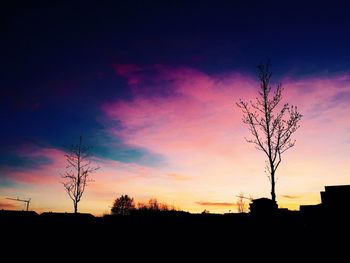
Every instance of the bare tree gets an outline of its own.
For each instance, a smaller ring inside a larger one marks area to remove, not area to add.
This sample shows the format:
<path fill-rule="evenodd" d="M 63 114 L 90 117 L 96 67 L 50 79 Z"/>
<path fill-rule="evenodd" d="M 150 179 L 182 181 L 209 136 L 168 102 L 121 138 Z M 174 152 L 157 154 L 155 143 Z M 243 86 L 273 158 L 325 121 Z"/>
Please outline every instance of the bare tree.
<path fill-rule="evenodd" d="M 279 106 L 280 101 L 281 103 L 283 87 L 280 83 L 273 91 L 270 85 L 270 79 L 272 75 L 268 64 L 262 64 L 258 66 L 260 84 L 260 88 L 258 92 L 258 96 L 254 102 L 246 102 L 241 100 L 236 104 L 243 111 L 243 123 L 248 124 L 253 139 L 246 139 L 247 142 L 255 144 L 256 148 L 264 152 L 268 158 L 266 169 L 271 185 L 271 196 L 273 201 L 276 201 L 275 187 L 276 179 L 276 171 L 280 164 L 282 159 L 281 157 L 283 153 L 295 145 L 295 140 L 290 139 L 292 135 L 299 127 L 299 122 L 302 117 L 295 106 L 291 106 L 287 103 Z"/>
<path fill-rule="evenodd" d="M 151 198 L 148 202 L 148 206 L 149 210 L 155 211 L 159 211 L 160 209 L 160 205 L 157 199 L 155 198 Z"/>
<path fill-rule="evenodd" d="M 87 185 L 87 184 L 93 180 L 88 176 L 92 173 L 99 169 L 99 167 L 93 166 L 89 159 L 90 155 L 89 150 L 91 148 L 82 144 L 82 136 L 80 136 L 78 145 L 72 146 L 69 153 L 65 155 L 67 162 L 66 171 L 61 176 L 64 180 L 63 184 L 66 191 L 70 198 L 72 199 L 74 208 L 74 213 L 78 213 L 78 204 L 80 201 Z"/>
<path fill-rule="evenodd" d="M 134 199 L 129 197 L 128 195 L 123 195 L 118 198 L 115 201 L 111 210 L 112 215 L 113 214 L 124 215 L 129 215 L 132 210 L 135 209 Z"/>

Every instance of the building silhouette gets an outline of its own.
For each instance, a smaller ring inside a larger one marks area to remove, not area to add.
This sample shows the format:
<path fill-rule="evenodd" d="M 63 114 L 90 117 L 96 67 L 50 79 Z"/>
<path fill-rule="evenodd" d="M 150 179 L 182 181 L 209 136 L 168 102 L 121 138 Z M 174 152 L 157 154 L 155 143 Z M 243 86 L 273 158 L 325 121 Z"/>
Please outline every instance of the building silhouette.
<path fill-rule="evenodd" d="M 320 191 L 321 199 L 321 203 L 316 205 L 300 205 L 300 211 L 306 213 L 321 213 L 319 212 L 328 213 L 333 213 L 331 214 L 338 213 L 336 214 L 343 213 L 350 213 L 350 185 L 336 185 L 332 186 L 325 186 L 325 191 Z"/>

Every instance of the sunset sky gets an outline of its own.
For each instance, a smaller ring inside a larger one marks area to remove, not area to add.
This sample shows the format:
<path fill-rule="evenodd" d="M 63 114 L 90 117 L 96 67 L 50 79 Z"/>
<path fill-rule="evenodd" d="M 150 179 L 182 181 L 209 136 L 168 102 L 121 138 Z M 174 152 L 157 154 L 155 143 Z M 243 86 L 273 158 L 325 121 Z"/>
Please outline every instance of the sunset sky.
<path fill-rule="evenodd" d="M 79 205 L 79 210 L 97 215 L 108 213 L 115 198 L 126 193 L 140 203 L 154 198 L 186 211 L 201 212 L 205 209 L 219 213 L 236 211 L 236 196 L 240 193 L 256 198 L 270 196 L 270 183 L 264 171 L 266 157 L 243 139 L 251 134 L 242 122 L 242 114 L 235 104 L 241 98 L 245 100 L 255 99 L 259 86 L 256 67 L 260 62 L 271 60 L 273 74 L 272 83 L 282 83 L 284 88 L 283 101 L 297 106 L 303 116 L 300 129 L 295 133 L 296 145 L 282 156 L 282 163 L 277 173 L 276 195 L 279 206 L 297 210 L 301 204 L 318 204 L 325 185 L 350 184 L 350 25 L 349 6 L 335 0 L 331 3 L 296 1 L 281 2 L 243 1 L 78 1 L 71 3 L 35 3 L 11 1 L 1 11 L 2 18 L 0 112 L 1 121 L 0 138 L 0 209 L 22 210 L 25 205 L 5 198 L 31 198 L 30 208 L 38 212 L 49 211 L 72 212 L 73 206 L 61 183 L 60 174 L 66 170 L 65 154 L 70 145 L 77 144 L 81 134 L 85 143 L 92 146 L 93 162 L 102 168 L 93 175 L 94 182 L 89 185 Z"/>

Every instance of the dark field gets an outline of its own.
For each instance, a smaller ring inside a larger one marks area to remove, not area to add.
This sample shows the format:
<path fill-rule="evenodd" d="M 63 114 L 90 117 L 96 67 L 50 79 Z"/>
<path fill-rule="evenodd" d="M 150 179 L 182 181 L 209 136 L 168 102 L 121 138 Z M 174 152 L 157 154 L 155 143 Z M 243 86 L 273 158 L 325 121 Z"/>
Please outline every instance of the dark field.
<path fill-rule="evenodd" d="M 6 241 L 4 248 L 13 249 L 12 244 L 19 244 L 30 251 L 29 247 L 41 250 L 49 251 L 59 257 L 71 254 L 75 257 L 89 258 L 89 255 L 102 258 L 114 255 L 120 260 L 126 257 L 128 262 L 139 257 L 146 259 L 161 259 L 165 255 L 164 262 L 172 261 L 172 258 L 192 257 L 205 258 L 249 258 L 258 256 L 267 259 L 277 253 L 283 253 L 292 258 L 303 255 L 309 257 L 331 256 L 338 257 L 344 253 L 348 254 L 349 238 L 349 214 L 306 214 L 288 211 L 269 215 L 235 214 L 218 215 L 214 214 L 193 214 L 181 212 L 138 214 L 123 216 L 114 216 L 94 217 L 88 214 L 46 213 L 39 215 L 29 212 L 15 212 L 1 211 L 0 222 L 2 233 L 2 239 Z"/>

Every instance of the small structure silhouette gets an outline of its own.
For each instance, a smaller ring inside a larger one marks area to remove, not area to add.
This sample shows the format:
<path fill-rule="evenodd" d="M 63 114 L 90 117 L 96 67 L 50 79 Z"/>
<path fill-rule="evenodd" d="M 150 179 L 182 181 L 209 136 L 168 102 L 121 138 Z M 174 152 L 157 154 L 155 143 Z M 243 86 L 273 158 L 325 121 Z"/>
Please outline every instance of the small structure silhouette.
<path fill-rule="evenodd" d="M 259 198 L 257 199 L 253 199 L 252 202 L 248 205 L 250 206 L 249 208 L 251 213 L 256 215 L 269 214 L 276 212 L 278 207 L 276 202 L 268 198 Z"/>

